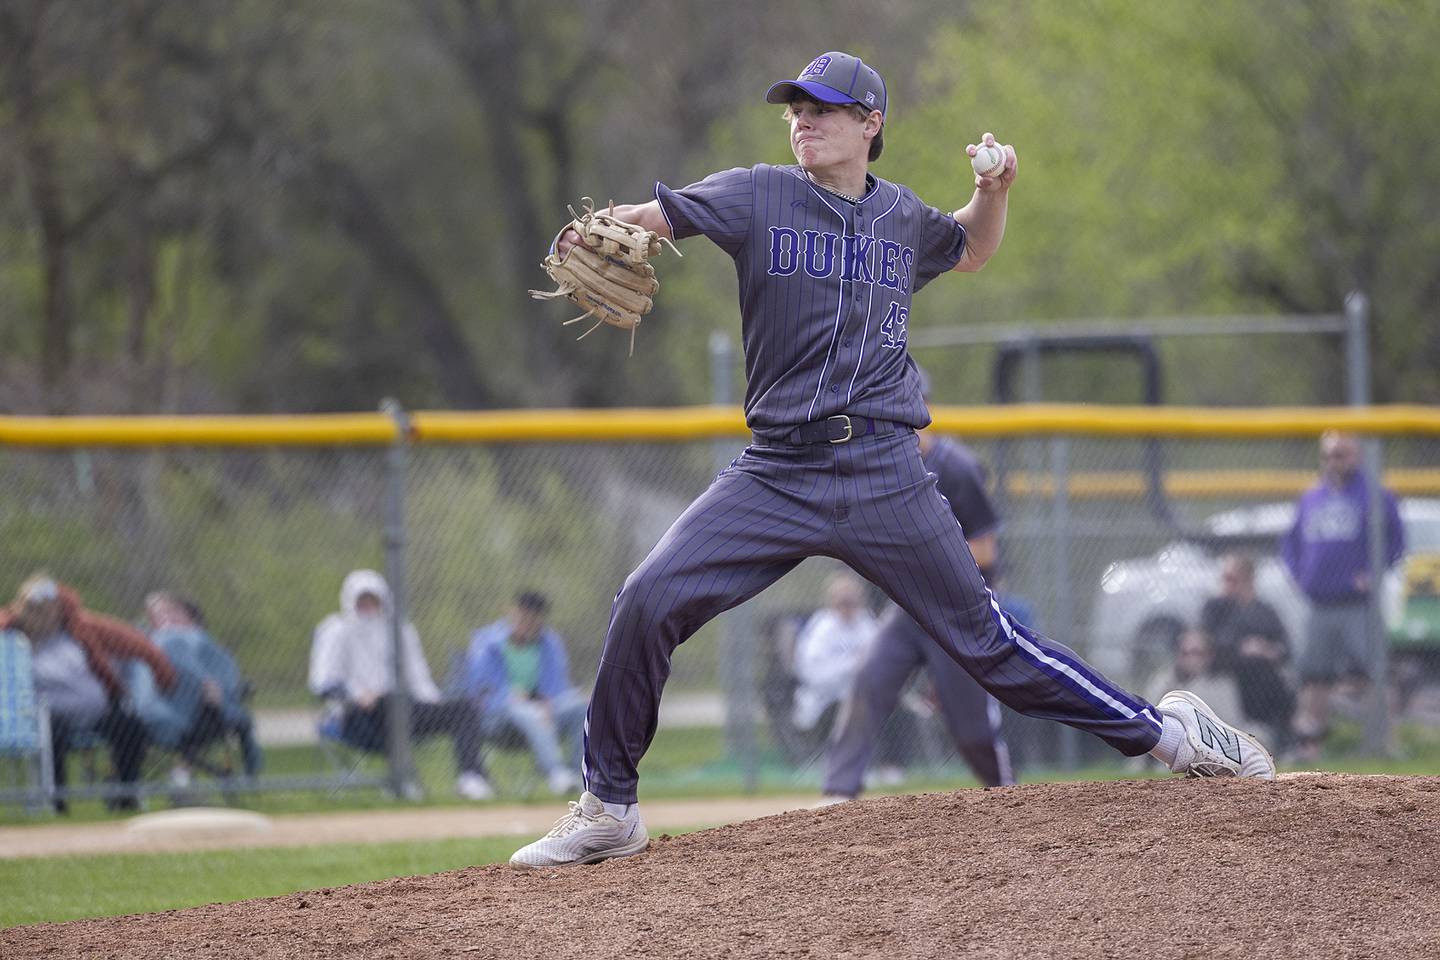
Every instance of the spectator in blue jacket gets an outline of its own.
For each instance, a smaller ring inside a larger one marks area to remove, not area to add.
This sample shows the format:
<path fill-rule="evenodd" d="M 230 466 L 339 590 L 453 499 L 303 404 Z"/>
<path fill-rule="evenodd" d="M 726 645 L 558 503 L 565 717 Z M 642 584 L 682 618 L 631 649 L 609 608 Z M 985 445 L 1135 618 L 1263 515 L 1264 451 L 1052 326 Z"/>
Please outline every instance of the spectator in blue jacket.
<path fill-rule="evenodd" d="M 519 737 L 527 744 L 552 793 L 563 796 L 578 787 L 587 699 L 570 684 L 567 657 L 563 641 L 545 622 L 549 607 L 548 599 L 537 591 L 520 592 L 507 616 L 474 632 L 464 663 L 465 694 L 478 701 L 487 738 Z"/>
<path fill-rule="evenodd" d="M 1312 605 L 1307 641 L 1297 666 L 1301 683 L 1295 727 L 1300 759 L 1314 759 L 1327 732 L 1330 695 L 1337 680 L 1351 678 L 1368 679 L 1371 654 L 1369 647 L 1369 597 L 1376 585 L 1371 583 L 1369 556 L 1370 486 L 1379 479 L 1367 477 L 1361 468 L 1358 440 L 1349 433 L 1326 432 L 1320 440 L 1321 474 L 1319 482 L 1300 497 L 1293 526 L 1281 542 L 1281 552 L 1289 572 Z M 1387 568 L 1397 562 L 1404 553 L 1404 534 L 1395 496 L 1389 490 L 1379 491 L 1385 541 L 1381 552 Z"/>
<path fill-rule="evenodd" d="M 263 760 L 246 703 L 249 690 L 232 655 L 215 641 L 205 627 L 203 615 L 195 605 L 167 592 L 154 592 L 144 600 L 151 641 L 165 653 L 175 668 L 180 680 L 168 695 L 157 689 L 148 667 L 135 661 L 129 682 L 137 713 L 153 742 L 179 752 L 179 762 L 172 771 L 172 782 L 181 787 L 189 784 L 191 767 L 209 743 L 229 735 L 237 737 L 245 776 L 252 777 L 259 773 Z"/>

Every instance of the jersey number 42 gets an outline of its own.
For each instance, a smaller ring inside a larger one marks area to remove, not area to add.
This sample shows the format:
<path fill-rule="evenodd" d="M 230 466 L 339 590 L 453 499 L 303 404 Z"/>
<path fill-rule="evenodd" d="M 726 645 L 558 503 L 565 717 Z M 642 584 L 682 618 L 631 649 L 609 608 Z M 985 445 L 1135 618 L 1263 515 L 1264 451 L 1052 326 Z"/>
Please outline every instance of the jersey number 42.
<path fill-rule="evenodd" d="M 885 348 L 897 349 L 905 346 L 907 334 L 908 308 L 900 306 L 897 302 L 891 302 L 888 312 L 880 327 L 882 339 L 881 346 Z"/>

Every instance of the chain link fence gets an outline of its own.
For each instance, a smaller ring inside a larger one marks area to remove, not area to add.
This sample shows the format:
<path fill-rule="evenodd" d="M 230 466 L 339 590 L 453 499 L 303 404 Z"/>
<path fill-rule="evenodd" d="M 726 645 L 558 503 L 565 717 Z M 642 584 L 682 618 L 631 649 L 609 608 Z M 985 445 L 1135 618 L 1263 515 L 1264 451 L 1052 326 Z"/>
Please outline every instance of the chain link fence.
<path fill-rule="evenodd" d="M 159 669 L 128 647 L 92 652 L 93 639 L 72 627 L 70 649 L 11 630 L 4 646 L 5 802 L 179 803 L 206 789 L 230 794 L 367 785 L 447 795 L 462 752 L 453 742 L 473 735 L 499 795 L 525 798 L 551 787 L 526 741 L 493 737 L 468 654 L 478 630 L 511 614 L 522 591 L 545 596 L 545 621 L 564 642 L 570 683 L 585 692 L 598 659 L 612 597 L 626 575 L 738 448 L 734 411 L 711 412 L 713 430 L 642 416 L 629 436 L 580 442 L 584 424 L 544 442 L 464 440 L 418 418 L 415 433 L 401 446 L 304 444 L 108 445 L 92 437 L 66 446 L 0 445 L 0 592 L 10 598 L 41 574 L 76 591 L 85 609 L 117 618 L 168 652 L 182 678 L 165 697 L 182 702 L 169 730 L 152 704 Z M 1325 638 L 1326 649 L 1364 653 L 1337 673 L 1321 725 L 1299 731 L 1314 610 L 1281 563 L 1278 543 L 1293 523 L 1295 498 L 1317 480 L 1316 434 L 1327 412 L 1273 436 L 1119 434 L 1090 428 L 1016 429 L 1009 413 L 954 410 L 936 420 L 965 439 L 989 467 L 1001 518 L 998 593 L 1028 611 L 1034 627 L 1073 647 L 1110 677 L 1153 699 L 1173 684 L 1202 690 L 1285 752 L 1305 746 L 1297 733 L 1384 750 L 1406 728 L 1440 726 L 1440 418 L 1420 410 L 1413 429 L 1386 428 L 1373 451 L 1400 503 L 1406 541 L 1401 561 L 1380 579 L 1383 628 L 1357 637 Z M 741 790 L 764 784 L 821 790 L 828 739 L 844 697 L 803 730 L 796 722 L 796 640 L 822 603 L 836 563 L 810 559 L 769 590 L 706 627 L 677 652 L 657 742 L 641 771 L 648 789 Z M 318 623 L 342 609 L 341 582 L 358 568 L 388 575 L 441 698 L 470 700 L 473 713 L 384 729 L 360 744 L 332 719 L 312 672 L 312 644 Z M 898 722 L 885 730 L 868 782 L 939 786 L 971 776 L 963 743 L 956 745 L 924 670 L 917 671 L 900 697 Z M 999 725 L 1019 773 L 1123 762 L 1095 740 L 1005 712 Z M 1206 601 L 1235 589 L 1224 575 L 1252 570 L 1257 599 L 1273 610 L 1278 636 Z M 38 686 L 59 692 L 45 730 L 23 693 Z M 98 655 L 114 661 L 115 685 L 84 680 Z M 884 618 L 886 600 L 870 589 L 861 602 Z M 200 665 L 197 636 L 222 652 Z M 179 602 L 180 614 L 155 608 L 160 591 Z M 52 752 L 66 753 L 56 787 Z M 1365 688 L 1351 672 L 1386 680 Z"/>

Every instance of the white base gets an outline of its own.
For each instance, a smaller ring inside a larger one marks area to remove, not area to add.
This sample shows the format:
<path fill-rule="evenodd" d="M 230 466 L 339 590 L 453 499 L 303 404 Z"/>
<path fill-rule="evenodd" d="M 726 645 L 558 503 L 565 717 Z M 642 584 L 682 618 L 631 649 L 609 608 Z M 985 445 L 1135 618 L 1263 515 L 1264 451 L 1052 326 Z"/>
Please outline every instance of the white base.
<path fill-rule="evenodd" d="M 126 832 L 133 835 L 149 837 L 164 836 L 206 836 L 268 833 L 273 828 L 269 817 L 252 811 L 212 807 L 181 808 L 138 815 L 126 821 Z"/>

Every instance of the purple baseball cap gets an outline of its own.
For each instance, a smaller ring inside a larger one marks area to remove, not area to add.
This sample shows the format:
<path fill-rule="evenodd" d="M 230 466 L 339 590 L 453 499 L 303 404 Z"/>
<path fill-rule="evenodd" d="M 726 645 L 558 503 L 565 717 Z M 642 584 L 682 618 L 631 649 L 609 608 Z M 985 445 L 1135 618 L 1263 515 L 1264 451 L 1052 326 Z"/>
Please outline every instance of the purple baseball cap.
<path fill-rule="evenodd" d="M 803 93 L 821 102 L 835 104 L 856 103 L 869 109 L 878 110 L 884 115 L 887 109 L 887 98 L 885 85 L 879 73 L 855 56 L 840 51 L 831 51 L 818 56 L 808 64 L 794 81 L 786 80 L 775 83 L 768 90 L 766 98 L 768 103 L 786 104 L 798 93 Z"/>

